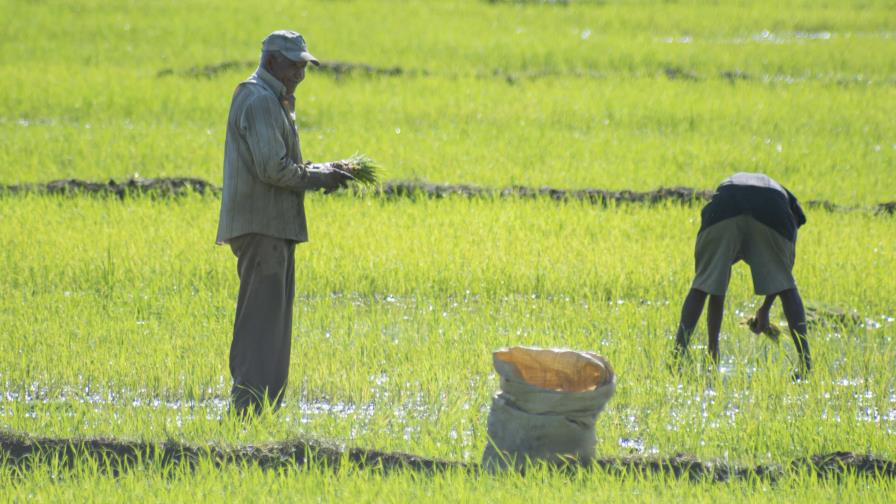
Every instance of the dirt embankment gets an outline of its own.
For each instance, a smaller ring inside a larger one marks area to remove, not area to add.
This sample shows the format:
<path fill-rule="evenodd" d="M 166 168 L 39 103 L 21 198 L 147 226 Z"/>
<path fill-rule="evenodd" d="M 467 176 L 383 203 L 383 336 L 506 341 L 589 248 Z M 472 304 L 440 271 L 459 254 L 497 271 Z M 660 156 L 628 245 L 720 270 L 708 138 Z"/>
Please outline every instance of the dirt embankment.
<path fill-rule="evenodd" d="M 702 73 L 690 68 L 666 64 L 659 65 L 624 75 L 637 78 L 651 78 L 694 83 L 717 79 L 733 84 L 748 82 L 768 83 L 773 82 L 791 83 L 809 80 L 830 83 L 842 86 L 858 85 L 866 86 L 874 82 L 885 85 L 896 85 L 896 79 L 875 81 L 862 75 L 819 75 L 813 76 L 780 74 L 753 74 L 738 68 Z M 473 77 L 480 79 L 500 79 L 510 85 L 549 78 L 604 79 L 619 71 L 591 67 L 560 69 L 552 68 L 513 69 L 503 68 L 481 69 L 474 72 Z M 320 67 L 313 67 L 312 72 L 319 72 L 339 78 L 360 76 L 411 77 L 438 76 L 456 78 L 469 75 L 455 71 L 433 71 L 423 68 L 409 68 L 398 66 L 383 67 L 360 62 L 322 61 Z M 165 68 L 157 72 L 156 77 L 177 76 L 187 78 L 214 78 L 223 73 L 234 70 L 252 72 L 258 65 L 258 60 L 232 60 L 177 69 Z M 565 4 L 565 0 L 497 0 L 501 1 L 552 3 Z"/>
<path fill-rule="evenodd" d="M 106 183 L 73 179 L 56 180 L 45 183 L 32 183 L 13 185 L 0 185 L 0 196 L 32 193 L 37 194 L 64 195 L 72 196 L 87 195 L 124 197 L 128 195 L 136 195 L 147 194 L 162 197 L 178 196 L 193 192 L 200 194 L 219 193 L 220 188 L 202 179 L 173 177 L 175 178 L 162 178 L 130 179 L 121 183 L 111 179 Z"/>
<path fill-rule="evenodd" d="M 534 187 L 516 186 L 505 188 L 491 188 L 460 184 L 434 184 L 416 181 L 386 181 L 374 188 L 353 188 L 352 194 L 371 194 L 377 197 L 398 198 L 415 198 L 420 197 L 437 199 L 452 196 L 475 198 L 547 198 L 559 201 L 585 201 L 593 204 L 628 203 L 657 204 L 667 202 L 689 204 L 705 202 L 711 198 L 713 191 L 686 187 L 660 188 L 649 191 L 590 189 L 561 189 L 549 187 Z M 188 193 L 209 194 L 220 194 L 221 188 L 201 178 L 161 178 L 131 179 L 121 182 L 110 180 L 104 183 L 74 179 L 57 180 L 46 183 L 35 183 L 12 185 L 0 185 L 0 196 L 30 193 L 73 196 L 82 195 L 112 196 L 122 198 L 128 196 L 149 195 L 155 197 L 167 197 L 183 195 Z M 896 215 L 896 201 L 882 203 L 870 206 L 845 206 L 822 200 L 811 200 L 804 203 L 807 207 L 835 211 L 870 211 L 876 214 Z"/>
<path fill-rule="evenodd" d="M 486 198 L 547 198 L 555 200 L 570 200 L 585 201 L 596 204 L 621 203 L 659 203 L 669 201 L 683 203 L 708 200 L 713 195 L 711 191 L 683 187 L 671 188 L 661 188 L 651 191 L 642 192 L 627 190 L 616 191 L 601 189 L 582 189 L 574 190 L 545 187 L 540 188 L 520 186 L 498 189 L 489 188 L 470 185 L 436 184 L 417 182 L 394 181 L 383 184 L 377 191 L 384 196 L 405 198 L 421 196 L 432 198 L 441 198 L 449 196 L 479 197 Z"/>
<path fill-rule="evenodd" d="M 109 461 L 111 470 L 125 469 L 137 465 L 140 460 L 157 461 L 162 464 L 184 464 L 192 466 L 202 460 L 207 460 L 217 465 L 246 463 L 270 468 L 319 464 L 334 468 L 345 462 L 364 468 L 379 468 L 387 470 L 400 468 L 417 471 L 429 471 L 446 470 L 453 467 L 466 467 L 462 463 L 423 458 L 408 454 L 388 453 L 374 450 L 346 449 L 342 450 L 319 443 L 296 440 L 266 445 L 250 445 L 226 448 L 213 445 L 197 446 L 170 441 L 162 443 L 89 438 L 38 438 L 0 432 L 0 462 L 27 467 L 29 460 L 41 461 L 57 459 L 71 465 L 84 458 L 100 461 Z"/>
<path fill-rule="evenodd" d="M 287 468 L 319 465 L 336 469 L 342 464 L 350 464 L 355 467 L 388 471 L 397 469 L 431 473 L 455 469 L 478 473 L 481 469 L 478 464 L 435 459 L 410 454 L 353 448 L 340 449 L 320 443 L 295 440 L 272 444 L 223 447 L 212 445 L 198 446 L 175 442 L 153 443 L 108 439 L 74 438 L 40 438 L 0 432 L 0 462 L 27 470 L 30 463 L 55 460 L 71 466 L 87 459 L 97 462 L 100 467 L 113 472 L 123 471 L 147 460 L 167 464 L 194 466 L 202 460 L 218 465 L 233 464 L 248 464 L 266 468 Z M 739 466 L 715 460 L 703 461 L 691 456 L 681 454 L 666 458 L 656 457 L 633 457 L 599 458 L 587 466 L 571 464 L 562 468 L 566 470 L 583 470 L 596 469 L 620 476 L 661 474 L 701 481 L 721 482 L 756 477 L 772 481 L 793 473 L 806 471 L 822 477 L 856 475 L 879 479 L 896 478 L 896 462 L 869 455 L 849 452 L 836 452 L 796 459 L 786 464 L 769 464 L 754 466 Z"/>
<path fill-rule="evenodd" d="M 320 67 L 314 67 L 312 72 L 320 72 L 337 76 L 365 75 L 372 76 L 397 76 L 409 73 L 402 68 L 397 66 L 389 67 L 379 67 L 362 63 L 356 63 L 336 61 L 322 61 Z M 195 66 L 181 70 L 177 70 L 170 68 L 163 69 L 157 72 L 157 77 L 164 77 L 174 75 L 193 78 L 212 78 L 221 73 L 233 70 L 251 71 L 258 67 L 258 60 L 240 61 L 233 60 L 214 64 Z"/>

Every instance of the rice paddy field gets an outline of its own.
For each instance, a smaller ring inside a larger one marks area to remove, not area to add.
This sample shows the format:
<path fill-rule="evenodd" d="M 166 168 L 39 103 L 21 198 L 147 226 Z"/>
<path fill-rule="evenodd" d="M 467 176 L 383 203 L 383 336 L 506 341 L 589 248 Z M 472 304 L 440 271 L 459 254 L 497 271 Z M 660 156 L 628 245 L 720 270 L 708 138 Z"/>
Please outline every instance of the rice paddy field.
<path fill-rule="evenodd" d="M 0 194 L 0 433 L 4 439 L 53 440 L 73 446 L 67 457 L 47 452 L 20 459 L 0 449 L 0 500 L 312 501 L 531 501 L 892 502 L 896 497 L 896 320 L 896 219 L 883 203 L 896 201 L 896 10 L 888 1 L 660 2 L 638 1 L 368 1 L 238 2 L 0 1 L 0 186 L 76 179 L 99 182 L 158 177 L 193 177 L 221 185 L 225 123 L 233 87 L 253 71 L 263 37 L 275 28 L 297 29 L 327 68 L 311 71 L 297 91 L 297 115 L 305 158 L 324 162 L 362 153 L 379 162 L 381 180 L 480 186 L 651 191 L 664 186 L 710 190 L 733 171 L 765 171 L 806 202 L 808 224 L 800 230 L 795 274 L 805 301 L 820 310 L 808 333 L 816 368 L 806 381 L 790 381 L 796 354 L 788 337 L 777 343 L 754 335 L 739 323 L 759 306 L 746 265 L 735 265 L 725 307 L 719 368 L 705 364 L 705 325 L 702 320 L 690 344 L 695 361 L 679 375 L 668 366 L 681 303 L 690 285 L 701 201 L 597 204 L 546 197 L 386 196 L 373 191 L 308 196 L 309 242 L 296 248 L 297 299 L 289 386 L 282 410 L 247 424 L 227 415 L 230 384 L 228 358 L 237 289 L 236 262 L 229 248 L 214 245 L 220 198 L 215 194 L 101 196 L 11 192 Z M 781 466 L 775 479 L 755 474 L 718 481 L 654 471 L 534 468 L 523 475 L 474 471 L 487 441 L 485 421 L 498 386 L 490 352 L 512 344 L 590 350 L 607 357 L 618 374 L 617 393 L 596 423 L 598 457 L 662 461 L 679 455 L 740 467 Z M 429 471 L 309 460 L 274 464 L 218 463 L 211 456 L 184 462 L 148 456 L 123 468 L 77 447 L 98 440 L 256 451 L 301 440 L 332 447 L 406 453 L 460 464 Z M 830 477 L 791 461 L 844 451 L 891 463 L 878 473 L 848 471 Z M 779 303 L 771 317 L 785 329 Z"/>

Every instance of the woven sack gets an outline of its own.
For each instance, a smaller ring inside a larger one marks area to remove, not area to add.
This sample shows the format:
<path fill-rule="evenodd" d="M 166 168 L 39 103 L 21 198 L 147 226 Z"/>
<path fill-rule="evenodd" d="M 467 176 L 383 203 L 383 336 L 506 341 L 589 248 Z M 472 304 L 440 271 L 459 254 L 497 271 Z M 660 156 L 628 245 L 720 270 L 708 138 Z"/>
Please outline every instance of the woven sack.
<path fill-rule="evenodd" d="M 493 352 L 494 368 L 500 376 L 501 390 L 493 399 L 488 419 L 488 442 L 482 458 L 483 466 L 490 469 L 524 468 L 525 463 L 541 461 L 558 464 L 570 462 L 587 463 L 594 457 L 596 419 L 615 391 L 615 374 L 609 362 L 603 357 L 591 352 L 523 347 L 514 347 Z"/>

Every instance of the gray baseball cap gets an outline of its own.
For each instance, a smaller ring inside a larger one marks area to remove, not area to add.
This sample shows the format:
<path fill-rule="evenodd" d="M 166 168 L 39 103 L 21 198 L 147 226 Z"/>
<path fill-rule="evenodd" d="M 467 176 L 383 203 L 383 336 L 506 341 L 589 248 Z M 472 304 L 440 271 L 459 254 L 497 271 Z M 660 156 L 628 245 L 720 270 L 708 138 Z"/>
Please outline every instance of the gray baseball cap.
<path fill-rule="evenodd" d="M 321 65 L 318 59 L 308 52 L 306 42 L 303 36 L 297 32 L 286 30 L 277 30 L 268 35 L 264 40 L 262 50 L 265 51 L 279 51 L 288 58 L 294 61 L 307 61 L 317 66 Z"/>

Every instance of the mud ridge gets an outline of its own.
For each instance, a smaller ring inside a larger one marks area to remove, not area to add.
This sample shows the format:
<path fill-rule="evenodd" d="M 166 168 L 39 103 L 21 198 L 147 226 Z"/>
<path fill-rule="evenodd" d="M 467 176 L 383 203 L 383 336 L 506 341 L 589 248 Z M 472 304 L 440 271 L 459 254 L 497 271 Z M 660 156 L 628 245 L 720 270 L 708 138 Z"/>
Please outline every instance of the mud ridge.
<path fill-rule="evenodd" d="M 129 195 L 150 194 L 155 196 L 166 197 L 183 195 L 188 193 L 209 194 L 215 194 L 220 193 L 220 188 L 204 180 L 196 178 L 174 177 L 170 178 L 133 178 L 120 183 L 112 179 L 105 183 L 73 179 L 64 179 L 51 181 L 47 183 L 35 183 L 12 185 L 0 185 L 0 195 L 33 194 L 42 194 L 76 196 L 83 195 L 111 196 L 123 198 Z"/>
<path fill-rule="evenodd" d="M 574 190 L 545 187 L 538 188 L 521 186 L 498 189 L 462 184 L 435 184 L 411 181 L 389 181 L 378 188 L 376 192 L 387 197 L 410 198 L 421 196 L 438 199 L 450 196 L 456 196 L 488 198 L 547 198 L 560 201 L 567 200 L 585 201 L 595 204 L 624 203 L 658 203 L 669 201 L 687 203 L 697 200 L 703 201 L 711 198 L 713 191 L 682 187 L 664 188 L 642 192 L 627 190 L 616 191 L 601 189 L 582 189 Z"/>
<path fill-rule="evenodd" d="M 452 196 L 460 196 L 472 198 L 547 198 L 559 201 L 582 201 L 602 205 L 625 203 L 658 204 L 669 202 L 684 204 L 704 203 L 712 199 L 713 190 L 684 187 L 660 188 L 648 191 L 593 189 L 563 189 L 548 187 L 538 187 L 514 186 L 500 189 L 462 184 L 434 184 L 416 181 L 387 181 L 372 191 L 376 194 L 387 197 L 402 198 L 426 197 L 436 199 Z M 871 211 L 876 214 L 896 215 L 896 201 L 867 206 L 853 206 L 839 205 L 825 200 L 809 200 L 801 203 L 806 207 L 823 209 L 832 212 Z M 355 189 L 356 193 L 366 191 Z"/>
<path fill-rule="evenodd" d="M 432 474 L 449 470 L 464 470 L 476 473 L 482 470 L 478 464 L 430 458 L 404 453 L 329 446 L 323 443 L 294 440 L 268 444 L 225 447 L 213 445 L 199 446 L 171 441 L 159 443 L 92 438 L 42 438 L 0 432 L 0 462 L 27 470 L 30 464 L 49 461 L 58 461 L 70 468 L 86 459 L 98 462 L 99 466 L 116 473 L 149 461 L 163 465 L 185 465 L 193 467 L 202 461 L 221 466 L 228 464 L 253 465 L 264 468 L 279 468 L 319 466 L 335 468 L 347 463 L 357 468 L 389 471 L 398 469 Z M 631 457 L 597 458 L 589 465 L 568 464 L 558 468 L 564 470 L 598 470 L 620 476 L 664 474 L 692 480 L 722 482 L 740 479 L 759 478 L 774 481 L 790 473 L 805 471 L 823 477 L 855 475 L 881 479 L 896 478 L 896 463 L 870 455 L 847 452 L 833 452 L 794 460 L 786 465 L 770 464 L 752 466 L 739 466 L 719 461 L 702 461 L 692 456 L 679 454 L 667 458 L 653 457 Z"/>
<path fill-rule="evenodd" d="M 639 72 L 619 74 L 637 78 L 663 78 L 691 82 L 711 80 L 714 76 L 733 84 L 738 82 L 791 83 L 806 81 L 821 81 L 842 86 L 879 84 L 896 85 L 896 79 L 868 79 L 863 76 L 823 75 L 752 74 L 738 68 L 723 70 L 703 76 L 695 70 L 674 65 L 661 65 L 645 73 Z M 598 68 L 586 67 L 560 70 L 549 69 L 511 70 L 500 68 L 478 71 L 473 75 L 479 79 L 501 79 L 512 85 L 522 82 L 549 78 L 566 77 L 584 79 L 606 79 L 614 73 Z M 332 75 L 338 78 L 357 76 L 423 76 L 440 75 L 451 78 L 460 78 L 466 74 L 447 72 L 432 72 L 426 69 L 411 69 L 398 66 L 380 67 L 360 62 L 322 61 L 320 67 L 314 67 L 312 71 Z M 158 78 L 173 76 L 210 79 L 230 70 L 253 71 L 258 65 L 258 60 L 231 60 L 213 64 L 198 65 L 183 69 L 165 68 L 155 73 Z M 559 0 L 496 0 L 500 1 L 566 4 Z"/>
<path fill-rule="evenodd" d="M 650 191 L 591 189 L 561 189 L 549 187 L 537 187 L 516 186 L 505 188 L 492 188 L 462 184 L 435 184 L 418 181 L 387 181 L 374 188 L 352 188 L 352 195 L 371 195 L 378 197 L 409 199 L 421 197 L 435 199 L 457 196 L 471 198 L 546 198 L 558 201 L 582 201 L 606 206 L 612 203 L 629 203 L 658 204 L 666 202 L 689 204 L 709 201 L 714 191 L 684 187 L 660 188 Z M 111 196 L 122 198 L 146 194 L 155 197 L 171 197 L 192 193 L 217 195 L 221 193 L 221 188 L 207 181 L 196 178 L 171 177 L 167 178 L 134 178 L 121 182 L 111 179 L 106 183 L 72 179 L 55 180 L 47 183 L 31 183 L 12 185 L 0 185 L 0 196 L 24 194 L 44 194 L 73 196 L 86 195 Z M 870 211 L 876 214 L 896 215 L 896 201 L 882 203 L 870 206 L 845 206 L 822 200 L 810 200 L 803 203 L 807 207 L 818 208 L 833 212 Z"/>
<path fill-rule="evenodd" d="M 321 72 L 339 77 L 353 75 L 384 76 L 398 76 L 407 73 L 402 67 L 378 67 L 361 63 L 334 61 L 321 61 L 321 65 L 313 68 L 312 72 Z M 253 71 L 259 64 L 257 60 L 241 61 L 232 60 L 210 65 L 195 66 L 182 70 L 177 70 L 170 68 L 163 69 L 157 72 L 157 77 L 164 77 L 172 75 L 191 78 L 212 78 L 221 73 L 233 70 Z"/>
<path fill-rule="evenodd" d="M 523 4 L 550 5 L 554 5 L 566 7 L 571 4 L 572 0 L 486 0 L 487 3 L 492 4 Z M 580 1 L 577 3 L 589 3 Z"/>
<path fill-rule="evenodd" d="M 345 461 L 359 468 L 373 468 L 386 470 L 403 469 L 422 472 L 443 471 L 453 468 L 466 468 L 463 463 L 420 457 L 409 454 L 350 448 L 342 449 L 322 443 L 293 440 L 275 444 L 223 447 L 214 445 L 198 446 L 172 441 L 156 443 L 97 438 L 48 438 L 32 437 L 0 432 L 0 462 L 26 468 L 29 461 L 59 460 L 68 466 L 72 466 L 85 458 L 108 463 L 112 471 L 120 471 L 137 465 L 142 461 L 152 461 L 164 465 L 181 465 L 194 466 L 201 461 L 208 461 L 216 465 L 235 464 L 250 464 L 265 468 L 319 465 L 336 468 Z"/>

